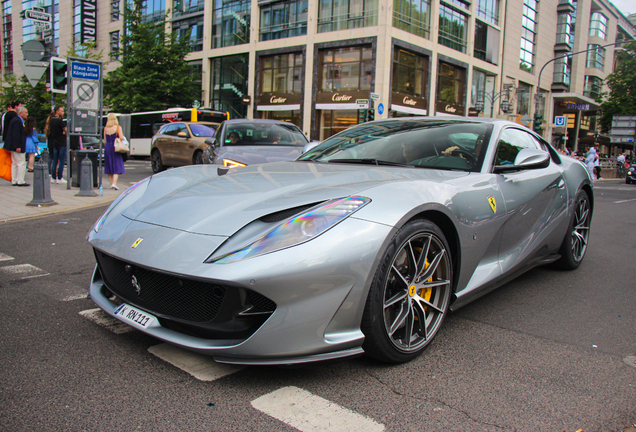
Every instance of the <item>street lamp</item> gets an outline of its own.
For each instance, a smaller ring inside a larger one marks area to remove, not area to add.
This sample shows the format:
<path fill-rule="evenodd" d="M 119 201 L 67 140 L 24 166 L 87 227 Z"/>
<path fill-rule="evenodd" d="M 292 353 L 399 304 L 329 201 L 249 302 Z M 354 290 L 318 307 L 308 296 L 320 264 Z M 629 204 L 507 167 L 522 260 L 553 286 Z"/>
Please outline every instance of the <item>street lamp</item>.
<path fill-rule="evenodd" d="M 509 112 L 510 108 L 509 95 L 509 89 L 507 89 L 495 94 L 494 89 L 491 95 L 485 91 L 481 91 L 477 92 L 477 101 L 475 104 L 475 108 L 478 112 L 482 112 L 484 108 L 484 102 L 483 98 L 489 101 L 491 105 L 491 109 L 490 116 L 492 118 L 494 114 L 494 103 L 499 99 L 503 97 L 503 99 L 500 104 L 500 109 L 505 113 Z"/>
<path fill-rule="evenodd" d="M 595 47 L 584 50 L 572 53 L 568 53 L 561 55 L 555 57 L 544 64 L 540 71 L 538 78 L 537 91 L 535 97 L 535 105 L 534 124 L 534 128 L 535 132 L 540 133 L 540 123 L 542 118 L 539 114 L 539 106 L 541 74 L 547 65 L 557 60 L 565 59 L 578 54 L 585 53 L 599 49 Z M 601 46 L 601 48 L 605 48 L 611 46 L 619 46 L 626 42 L 623 40 L 616 42 L 612 43 Z"/>

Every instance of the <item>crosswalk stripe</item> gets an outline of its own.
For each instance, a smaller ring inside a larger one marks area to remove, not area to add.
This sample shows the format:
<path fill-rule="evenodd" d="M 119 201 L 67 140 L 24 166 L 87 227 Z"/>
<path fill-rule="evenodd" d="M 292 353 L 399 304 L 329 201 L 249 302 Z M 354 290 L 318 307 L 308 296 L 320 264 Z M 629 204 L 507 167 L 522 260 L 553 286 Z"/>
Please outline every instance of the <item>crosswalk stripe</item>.
<path fill-rule="evenodd" d="M 18 265 L 0 267 L 0 272 L 17 276 L 21 276 L 22 279 L 45 276 L 50 274 L 30 264 L 20 264 Z"/>
<path fill-rule="evenodd" d="M 212 357 L 199 354 L 185 350 L 170 344 L 164 343 L 147 348 L 150 353 L 195 377 L 197 379 L 203 381 L 212 381 L 241 370 L 245 367 L 224 364 L 215 362 Z"/>
<path fill-rule="evenodd" d="M 10 256 L 3 253 L 0 253 L 0 261 L 6 261 L 13 260 L 14 258 Z"/>
<path fill-rule="evenodd" d="M 122 322 L 114 318 L 107 314 L 99 308 L 86 310 L 78 312 L 79 314 L 90 321 L 95 323 L 111 331 L 116 334 L 122 334 L 130 332 L 134 329 L 133 328 Z"/>
<path fill-rule="evenodd" d="M 297 387 L 290 386 L 279 389 L 255 399 L 251 403 L 254 408 L 303 432 L 338 432 L 342 431 L 353 432 L 379 432 L 385 430 L 385 426 L 369 418 L 354 412 L 337 404 Z"/>

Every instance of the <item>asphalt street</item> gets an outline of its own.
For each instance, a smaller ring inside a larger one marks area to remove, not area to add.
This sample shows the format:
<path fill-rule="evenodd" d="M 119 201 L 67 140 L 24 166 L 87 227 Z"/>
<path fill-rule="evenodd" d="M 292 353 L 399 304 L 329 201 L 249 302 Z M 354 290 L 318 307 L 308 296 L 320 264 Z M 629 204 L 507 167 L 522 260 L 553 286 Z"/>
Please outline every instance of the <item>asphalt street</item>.
<path fill-rule="evenodd" d="M 587 257 L 579 269 L 570 273 L 539 267 L 449 316 L 433 344 L 415 361 L 391 367 L 363 357 L 294 367 L 261 367 L 225 368 L 105 319 L 86 296 L 95 258 L 84 236 L 106 207 L 0 223 L 0 330 L 0 431 L 291 431 L 295 430 L 480 431 L 616 431 L 629 429 L 636 421 L 636 296 L 633 289 L 636 272 L 636 186 L 615 181 L 595 184 L 595 210 Z"/>

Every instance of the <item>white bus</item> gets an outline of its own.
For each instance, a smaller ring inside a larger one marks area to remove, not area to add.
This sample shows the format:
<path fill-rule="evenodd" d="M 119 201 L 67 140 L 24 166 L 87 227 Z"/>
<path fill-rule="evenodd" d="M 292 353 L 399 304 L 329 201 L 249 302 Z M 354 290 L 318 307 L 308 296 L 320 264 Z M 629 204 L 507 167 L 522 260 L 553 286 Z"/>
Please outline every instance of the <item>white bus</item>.
<path fill-rule="evenodd" d="M 116 114 L 124 134 L 128 138 L 130 145 L 130 156 L 137 158 L 149 157 L 150 153 L 151 139 L 161 126 L 167 123 L 182 121 L 201 121 L 218 123 L 219 124 L 229 118 L 229 114 L 225 112 L 207 110 L 205 109 L 171 108 L 163 111 L 156 111 L 125 114 Z"/>

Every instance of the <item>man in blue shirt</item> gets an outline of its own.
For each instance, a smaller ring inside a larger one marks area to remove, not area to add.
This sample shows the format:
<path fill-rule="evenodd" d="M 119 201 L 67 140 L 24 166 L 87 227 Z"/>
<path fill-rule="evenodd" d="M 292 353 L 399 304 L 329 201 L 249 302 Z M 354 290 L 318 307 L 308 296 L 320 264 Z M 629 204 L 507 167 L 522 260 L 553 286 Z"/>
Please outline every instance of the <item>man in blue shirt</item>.
<path fill-rule="evenodd" d="M 15 109 L 17 115 L 12 118 L 8 124 L 6 131 L 6 136 L 4 144 L 4 148 L 11 152 L 12 157 L 11 174 L 12 186 L 31 186 L 25 182 L 26 166 L 25 154 L 26 142 L 26 134 L 24 126 L 24 121 L 28 115 L 27 109 L 21 105 Z"/>

